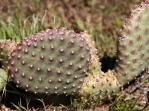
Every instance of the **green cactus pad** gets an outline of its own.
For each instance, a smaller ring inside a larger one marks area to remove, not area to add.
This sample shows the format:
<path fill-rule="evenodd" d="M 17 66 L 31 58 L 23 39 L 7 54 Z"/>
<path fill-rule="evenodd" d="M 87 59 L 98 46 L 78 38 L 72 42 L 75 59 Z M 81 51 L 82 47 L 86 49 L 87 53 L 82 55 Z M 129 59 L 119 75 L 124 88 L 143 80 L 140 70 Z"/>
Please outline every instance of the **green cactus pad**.
<path fill-rule="evenodd" d="M 121 37 L 119 38 L 118 45 L 118 49 L 117 56 L 118 54 L 117 64 L 115 69 L 116 73 L 115 75 L 119 81 L 123 84 L 129 84 L 129 82 L 137 77 L 143 71 L 149 66 L 149 4 L 148 0 L 146 0 L 146 2 L 137 7 L 132 13 L 129 19 L 127 19 L 126 24 L 125 24 L 123 29 L 121 32 Z"/>
<path fill-rule="evenodd" d="M 86 98 L 89 96 L 90 98 L 90 96 L 94 96 L 94 99 L 97 100 L 97 99 L 101 101 L 103 101 L 111 99 L 116 95 L 120 93 L 117 93 L 121 90 L 122 86 L 114 75 L 115 72 L 109 70 L 106 74 L 102 73 L 97 73 L 97 72 L 85 78 L 83 86 L 80 92 L 80 95 Z"/>
<path fill-rule="evenodd" d="M 7 82 L 8 76 L 7 72 L 4 70 L 0 68 L 0 91 L 3 89 Z"/>
<path fill-rule="evenodd" d="M 13 49 L 14 51 L 15 48 L 17 43 L 15 41 L 9 40 L 0 40 L 0 61 L 2 65 L 2 68 L 6 70 L 7 70 L 8 63 L 8 59 Z"/>
<path fill-rule="evenodd" d="M 95 72 L 101 73 L 101 62 L 100 64 L 99 59 L 97 55 L 97 49 L 95 48 L 95 44 L 93 40 L 91 40 L 91 36 L 85 32 L 82 32 L 81 34 L 83 38 L 87 41 L 90 48 L 91 59 L 90 60 L 89 69 L 88 73 L 89 75 L 92 74 L 97 73 Z"/>
<path fill-rule="evenodd" d="M 88 69 L 90 58 L 90 48 L 88 45 L 86 40 L 82 38 L 80 34 L 76 34 L 75 32 L 63 29 L 48 29 L 40 33 L 35 34 L 32 36 L 28 38 L 26 38 L 20 43 L 16 46 L 16 50 L 13 51 L 9 59 L 9 67 L 10 75 L 12 79 L 16 84 L 17 86 L 26 90 L 27 91 L 31 91 L 37 93 L 58 94 L 72 95 L 73 94 L 78 93 L 78 92 L 82 86 L 84 77 L 86 77 L 86 74 Z"/>

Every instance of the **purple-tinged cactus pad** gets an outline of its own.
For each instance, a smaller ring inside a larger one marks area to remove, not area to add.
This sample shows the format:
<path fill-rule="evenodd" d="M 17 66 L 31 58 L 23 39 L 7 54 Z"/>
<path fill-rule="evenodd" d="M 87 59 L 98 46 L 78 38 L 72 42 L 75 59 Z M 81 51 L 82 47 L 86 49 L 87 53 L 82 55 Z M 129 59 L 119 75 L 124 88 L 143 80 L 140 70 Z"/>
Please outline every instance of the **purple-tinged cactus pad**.
<path fill-rule="evenodd" d="M 76 34 L 75 32 L 63 29 L 48 29 L 40 33 L 34 34 L 33 36 L 26 38 L 20 43 L 16 46 L 16 50 L 13 51 L 9 59 L 9 67 L 10 75 L 12 79 L 16 84 L 19 87 L 32 92 L 39 93 L 56 94 L 60 94 L 71 95 L 79 92 L 80 88 L 81 88 L 88 69 L 90 58 L 90 48 L 88 45 L 87 41 L 82 38 L 80 34 Z"/>

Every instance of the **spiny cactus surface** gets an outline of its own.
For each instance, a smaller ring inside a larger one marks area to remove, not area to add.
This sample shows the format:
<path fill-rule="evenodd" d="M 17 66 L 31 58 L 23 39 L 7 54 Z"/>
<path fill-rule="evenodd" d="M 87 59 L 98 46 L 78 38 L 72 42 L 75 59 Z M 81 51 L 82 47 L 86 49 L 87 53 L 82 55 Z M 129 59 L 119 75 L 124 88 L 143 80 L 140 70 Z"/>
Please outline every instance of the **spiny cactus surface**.
<path fill-rule="evenodd" d="M 82 38 L 80 34 L 76 34 L 75 32 L 66 30 L 64 29 L 49 29 L 39 33 L 35 34 L 32 36 L 23 40 L 22 42 L 17 45 L 15 50 L 11 53 L 11 55 L 9 59 L 9 69 L 12 80 L 16 83 L 17 86 L 26 90 L 27 91 L 31 91 L 37 93 L 58 94 L 66 94 L 70 95 L 74 94 L 78 92 L 82 86 L 83 82 L 83 78 L 87 76 L 86 75 L 88 69 L 90 58 L 90 48 L 88 45 L 86 40 Z"/>
<path fill-rule="evenodd" d="M 149 2 L 146 1 L 139 6 L 132 12 L 131 17 L 127 20 L 125 25 L 121 32 L 121 36 L 118 41 L 117 63 L 115 68 L 113 71 L 109 71 L 106 73 L 95 71 L 93 75 L 88 76 L 85 80 L 81 92 L 80 90 L 80 95 L 82 96 L 86 96 L 91 95 L 95 96 L 95 99 L 98 99 L 102 101 L 108 99 L 115 96 L 119 92 L 123 85 L 127 84 L 128 83 L 137 77 L 143 71 L 149 66 Z"/>
<path fill-rule="evenodd" d="M 126 24 L 125 24 L 123 29 L 121 32 L 121 37 L 119 38 L 118 45 L 118 50 L 117 55 L 118 55 L 116 68 L 115 69 L 116 72 L 115 75 L 117 78 L 123 85 L 128 83 L 137 77 L 143 71 L 149 66 L 149 5 L 148 0 L 146 0 L 146 2 L 137 7 L 132 13 L 129 19 L 127 19 Z"/>
<path fill-rule="evenodd" d="M 79 94 L 80 95 L 86 98 L 88 98 L 90 96 L 94 97 L 95 100 L 105 101 L 109 99 L 112 99 L 115 94 L 116 96 L 121 89 L 122 85 L 121 86 L 119 82 L 114 75 L 114 72 L 109 70 L 106 74 L 104 73 L 99 73 L 97 72 L 85 78 L 83 86 Z"/>
<path fill-rule="evenodd" d="M 3 69 L 7 70 L 8 62 L 8 58 L 13 50 L 15 49 L 17 43 L 15 41 L 9 40 L 0 40 L 0 61 Z"/>
<path fill-rule="evenodd" d="M 89 74 L 94 74 L 95 72 L 99 72 L 100 74 L 101 70 L 101 62 L 100 64 L 99 59 L 97 55 L 97 49 L 95 48 L 95 44 L 93 40 L 91 40 L 91 36 L 85 32 L 82 32 L 81 34 L 82 36 L 87 42 L 90 48 L 91 59 L 90 60 L 89 69 L 88 74 L 91 75 Z"/>

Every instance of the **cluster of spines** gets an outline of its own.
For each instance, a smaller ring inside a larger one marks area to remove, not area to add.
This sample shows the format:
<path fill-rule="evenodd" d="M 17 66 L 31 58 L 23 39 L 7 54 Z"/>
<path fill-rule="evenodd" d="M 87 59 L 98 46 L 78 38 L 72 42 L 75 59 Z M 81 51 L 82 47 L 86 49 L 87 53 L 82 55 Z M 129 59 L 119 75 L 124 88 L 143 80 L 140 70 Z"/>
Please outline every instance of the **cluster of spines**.
<path fill-rule="evenodd" d="M 80 89 L 87 72 L 90 60 L 90 48 L 86 40 L 82 38 L 80 34 L 76 34 L 75 32 L 63 29 L 49 29 L 47 30 L 42 32 L 25 39 L 15 47 L 17 48 L 12 52 L 10 57 L 9 60 L 9 65 L 10 63 L 9 69 L 12 80 L 16 83 L 18 87 L 24 88 L 27 91 L 31 91 L 37 93 L 43 93 L 45 92 L 51 94 L 55 93 L 56 94 L 67 94 L 69 95 L 77 93 Z"/>

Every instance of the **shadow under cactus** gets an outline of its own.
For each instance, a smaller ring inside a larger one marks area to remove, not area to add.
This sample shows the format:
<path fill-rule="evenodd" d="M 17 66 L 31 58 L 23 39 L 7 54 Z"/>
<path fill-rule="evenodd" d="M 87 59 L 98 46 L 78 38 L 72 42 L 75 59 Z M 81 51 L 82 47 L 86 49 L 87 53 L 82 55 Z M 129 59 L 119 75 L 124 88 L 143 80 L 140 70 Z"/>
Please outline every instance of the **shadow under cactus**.
<path fill-rule="evenodd" d="M 101 63 L 101 69 L 103 72 L 107 72 L 109 70 L 115 69 L 114 68 L 116 61 L 116 57 L 109 57 L 106 53 L 106 51 L 103 56 L 98 58 L 101 58 L 99 60 Z"/>
<path fill-rule="evenodd" d="M 41 94 L 35 95 L 34 93 L 30 93 L 25 91 L 21 89 L 16 87 L 16 85 L 12 82 L 11 82 L 7 84 L 6 89 L 7 91 L 3 94 L 1 104 L 3 104 L 7 107 L 12 109 L 16 109 L 15 105 L 19 106 L 20 105 L 26 108 L 33 108 L 31 107 L 38 108 L 43 108 L 43 103 L 41 102 L 43 98 L 44 100 L 44 105 L 51 105 L 56 106 L 63 105 L 67 106 L 65 105 L 70 105 L 71 101 L 70 100 L 74 97 L 62 95 L 48 95 L 50 96 Z"/>

